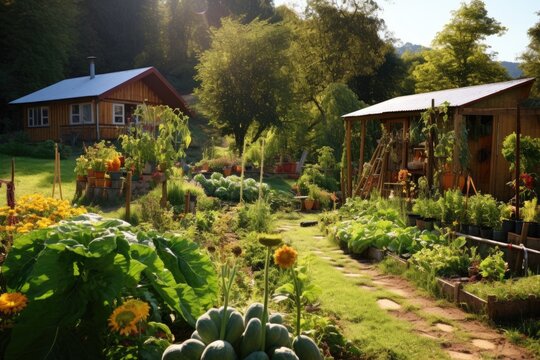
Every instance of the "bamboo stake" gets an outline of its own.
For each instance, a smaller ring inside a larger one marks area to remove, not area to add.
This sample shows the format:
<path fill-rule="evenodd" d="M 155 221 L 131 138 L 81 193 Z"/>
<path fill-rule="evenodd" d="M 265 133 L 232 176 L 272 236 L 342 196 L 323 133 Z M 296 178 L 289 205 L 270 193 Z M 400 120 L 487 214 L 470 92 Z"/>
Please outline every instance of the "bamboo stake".
<path fill-rule="evenodd" d="M 131 170 L 127 172 L 126 187 L 126 193 L 125 214 L 125 220 L 128 221 L 130 220 L 130 207 L 131 199 L 132 179 L 132 172 Z"/>

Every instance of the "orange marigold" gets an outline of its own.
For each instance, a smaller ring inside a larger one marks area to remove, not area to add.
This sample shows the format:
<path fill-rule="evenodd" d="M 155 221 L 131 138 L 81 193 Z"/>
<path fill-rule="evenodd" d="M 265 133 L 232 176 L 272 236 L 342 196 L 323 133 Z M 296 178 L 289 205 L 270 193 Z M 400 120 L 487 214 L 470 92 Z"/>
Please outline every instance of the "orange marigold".
<path fill-rule="evenodd" d="M 26 307 L 27 303 L 27 297 L 21 293 L 15 292 L 13 293 L 4 293 L 0 295 L 0 312 L 7 314 L 14 314 L 19 312 Z"/>
<path fill-rule="evenodd" d="M 297 257 L 297 252 L 294 248 L 284 245 L 277 249 L 274 254 L 274 261 L 280 268 L 286 269 L 292 267 L 296 261 Z"/>

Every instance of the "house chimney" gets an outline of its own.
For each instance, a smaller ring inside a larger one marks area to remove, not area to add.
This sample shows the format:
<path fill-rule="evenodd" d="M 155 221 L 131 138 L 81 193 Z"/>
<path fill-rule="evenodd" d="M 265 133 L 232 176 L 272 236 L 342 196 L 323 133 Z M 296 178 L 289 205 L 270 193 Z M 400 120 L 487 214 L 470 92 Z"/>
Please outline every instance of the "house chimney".
<path fill-rule="evenodd" d="M 95 77 L 95 61 L 96 57 L 94 56 L 90 56 L 86 58 L 90 61 L 89 67 L 90 71 L 90 79 L 96 78 Z"/>

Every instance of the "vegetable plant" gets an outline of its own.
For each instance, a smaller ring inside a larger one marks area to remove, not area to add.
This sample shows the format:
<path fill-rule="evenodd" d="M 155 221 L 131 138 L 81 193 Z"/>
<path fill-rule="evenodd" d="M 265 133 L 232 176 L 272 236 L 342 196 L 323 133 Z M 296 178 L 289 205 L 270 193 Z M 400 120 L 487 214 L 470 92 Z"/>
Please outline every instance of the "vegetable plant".
<path fill-rule="evenodd" d="M 157 319 L 170 322 L 172 314 L 176 319 L 194 325 L 197 317 L 215 302 L 217 291 L 217 280 L 212 264 L 207 256 L 200 252 L 196 244 L 178 235 L 163 236 L 156 233 L 132 232 L 129 224 L 120 220 L 103 220 L 98 215 L 86 214 L 52 228 L 38 230 L 17 238 L 2 268 L 8 290 L 21 291 L 28 299 L 28 306 L 21 314 L 5 340 L 4 358 L 22 359 L 31 358 L 54 358 L 70 356 L 80 359 L 91 359 L 100 358 L 105 346 L 104 341 L 108 317 L 119 298 L 133 296 L 150 303 Z"/>
<path fill-rule="evenodd" d="M 480 262 L 479 267 L 480 272 L 483 278 L 487 280 L 494 281 L 502 281 L 504 278 L 506 270 L 506 263 L 504 260 L 504 253 L 498 249 Z"/>

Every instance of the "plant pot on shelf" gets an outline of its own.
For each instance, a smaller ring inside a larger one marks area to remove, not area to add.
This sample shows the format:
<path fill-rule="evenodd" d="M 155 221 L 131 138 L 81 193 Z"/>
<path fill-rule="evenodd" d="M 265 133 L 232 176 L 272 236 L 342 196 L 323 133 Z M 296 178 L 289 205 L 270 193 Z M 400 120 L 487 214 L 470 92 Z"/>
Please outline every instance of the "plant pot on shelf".
<path fill-rule="evenodd" d="M 407 213 L 408 225 L 409 226 L 416 226 L 416 221 L 420 216 L 418 214 L 414 214 L 410 213 L 408 215 Z"/>
<path fill-rule="evenodd" d="M 94 175 L 96 179 L 104 179 L 105 177 L 105 171 L 94 171 Z"/>
<path fill-rule="evenodd" d="M 507 242 L 507 232 L 505 232 L 501 230 L 493 230 L 493 240 L 501 242 Z"/>
<path fill-rule="evenodd" d="M 513 219 L 506 219 L 502 221 L 502 231 L 507 233 L 510 232 L 515 232 L 516 226 L 516 221 Z"/>
<path fill-rule="evenodd" d="M 456 175 L 452 172 L 450 171 L 446 171 L 442 173 L 441 178 L 441 185 L 444 191 L 445 190 L 446 190 L 454 188 L 454 184 Z M 459 175 L 458 180 L 457 187 L 462 190 L 465 184 L 465 178 L 463 175 Z"/>
<path fill-rule="evenodd" d="M 92 176 L 93 177 L 87 177 L 88 186 L 90 187 L 94 187 L 96 185 L 95 182 L 96 178 Z"/>
<path fill-rule="evenodd" d="M 315 202 L 314 199 L 304 199 L 304 206 L 305 210 L 309 211 L 313 209 L 314 203 Z"/>
<path fill-rule="evenodd" d="M 480 230 L 480 235 L 482 238 L 489 239 L 493 239 L 493 229 L 491 228 L 487 228 L 481 227 Z"/>
<path fill-rule="evenodd" d="M 85 175 L 77 175 L 77 181 L 80 182 L 86 182 L 87 180 L 87 176 Z"/>
<path fill-rule="evenodd" d="M 105 182 L 106 182 L 105 178 L 96 178 L 95 181 L 95 186 L 98 187 L 102 188 L 105 187 Z"/>
<path fill-rule="evenodd" d="M 93 169 L 89 168 L 88 170 L 87 168 L 87 176 L 90 177 L 95 177 L 95 171 Z"/>
<path fill-rule="evenodd" d="M 435 219 L 433 218 L 426 218 L 428 219 L 424 219 L 425 229 L 426 230 L 432 231 L 434 229 Z"/>
<path fill-rule="evenodd" d="M 122 176 L 122 172 L 120 171 L 110 171 L 109 173 L 110 179 L 114 181 L 115 180 L 119 180 Z"/>
<path fill-rule="evenodd" d="M 469 228 L 469 230 L 468 234 L 472 236 L 476 236 L 476 237 L 480 236 L 480 227 L 477 225 L 469 225 L 468 230 Z"/>
<path fill-rule="evenodd" d="M 425 222 L 423 218 L 419 217 L 416 220 L 416 227 L 420 230 L 425 230 Z"/>

